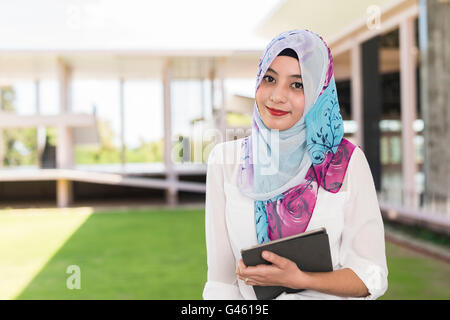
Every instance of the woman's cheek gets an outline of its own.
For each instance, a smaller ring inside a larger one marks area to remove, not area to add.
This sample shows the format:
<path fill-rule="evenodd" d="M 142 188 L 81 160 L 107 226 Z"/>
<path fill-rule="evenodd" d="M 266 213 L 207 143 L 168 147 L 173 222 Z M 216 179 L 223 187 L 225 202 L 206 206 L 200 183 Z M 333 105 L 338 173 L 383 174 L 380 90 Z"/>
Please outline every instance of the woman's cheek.
<path fill-rule="evenodd" d="M 264 103 L 262 95 L 260 91 L 262 91 L 258 89 L 258 91 L 257 91 L 255 96 L 258 109 L 260 113 L 264 110 L 261 109 L 264 107 Z"/>
<path fill-rule="evenodd" d="M 303 115 L 304 109 L 304 99 L 302 96 L 301 102 L 297 105 L 295 106 L 293 114 L 298 121 Z"/>

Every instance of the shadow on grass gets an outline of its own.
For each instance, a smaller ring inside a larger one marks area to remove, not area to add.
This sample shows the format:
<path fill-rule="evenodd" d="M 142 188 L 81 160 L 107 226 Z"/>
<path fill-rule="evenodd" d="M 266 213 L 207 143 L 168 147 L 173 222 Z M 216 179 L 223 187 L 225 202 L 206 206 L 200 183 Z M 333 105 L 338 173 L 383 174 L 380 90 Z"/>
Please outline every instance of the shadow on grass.
<path fill-rule="evenodd" d="M 170 211 L 144 211 L 95 213 L 82 225 L 16 299 L 200 299 L 206 279 L 206 251 L 204 235 L 204 210 L 177 211 Z M 81 289 L 68 289 L 66 283 L 71 274 L 66 273 L 67 268 L 73 264 L 80 268 Z"/>

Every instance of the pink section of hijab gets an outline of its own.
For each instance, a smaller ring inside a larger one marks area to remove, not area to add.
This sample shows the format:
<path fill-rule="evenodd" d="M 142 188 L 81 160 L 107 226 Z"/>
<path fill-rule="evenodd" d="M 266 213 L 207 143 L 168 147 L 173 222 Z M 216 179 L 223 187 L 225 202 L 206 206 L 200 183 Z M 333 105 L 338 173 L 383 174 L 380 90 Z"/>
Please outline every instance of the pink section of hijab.
<path fill-rule="evenodd" d="M 331 193 L 337 193 L 341 188 L 348 166 L 352 154 L 356 146 L 343 138 L 336 153 L 328 153 L 325 160 L 322 164 L 311 167 L 306 175 L 303 183 L 290 189 L 283 193 L 283 197 L 278 198 L 276 201 L 269 201 L 265 204 L 268 220 L 269 227 L 268 234 L 270 240 L 275 240 L 284 237 L 301 233 L 305 231 L 309 223 L 316 204 L 319 185 Z"/>

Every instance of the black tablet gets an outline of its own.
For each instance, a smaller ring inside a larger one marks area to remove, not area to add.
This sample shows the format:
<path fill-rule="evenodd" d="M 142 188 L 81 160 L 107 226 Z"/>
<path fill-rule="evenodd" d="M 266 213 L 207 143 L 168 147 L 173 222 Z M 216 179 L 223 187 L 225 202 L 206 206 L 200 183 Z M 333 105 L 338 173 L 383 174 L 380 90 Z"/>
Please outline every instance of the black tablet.
<path fill-rule="evenodd" d="M 262 258 L 261 253 L 266 250 L 273 252 L 280 256 L 287 258 L 295 262 L 300 270 L 308 272 L 328 272 L 333 270 L 328 236 L 325 228 L 321 228 L 272 241 L 241 250 L 243 261 L 246 266 L 255 266 L 261 264 L 271 264 Z M 303 289 L 294 289 L 278 286 L 253 286 L 256 296 L 260 300 L 274 299 L 283 292 L 290 293 L 295 293 L 303 291 Z"/>

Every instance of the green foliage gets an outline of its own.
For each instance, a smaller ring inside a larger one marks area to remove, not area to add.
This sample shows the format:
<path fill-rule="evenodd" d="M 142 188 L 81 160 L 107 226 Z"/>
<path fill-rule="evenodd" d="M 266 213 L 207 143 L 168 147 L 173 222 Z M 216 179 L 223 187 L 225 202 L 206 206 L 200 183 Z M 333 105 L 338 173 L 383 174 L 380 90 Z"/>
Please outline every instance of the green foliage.
<path fill-rule="evenodd" d="M 407 225 L 399 223 L 392 221 L 384 221 L 385 227 L 388 227 L 406 235 L 419 239 L 444 247 L 450 250 L 450 237 L 443 233 L 439 234 L 430 230 L 425 227 L 418 225 Z"/>
<path fill-rule="evenodd" d="M 121 150 L 114 146 L 110 147 L 106 147 L 102 145 L 100 147 L 85 145 L 77 145 L 75 148 L 75 158 L 77 164 L 100 164 L 121 163 Z M 140 147 L 132 149 L 126 149 L 125 152 L 126 162 L 130 163 L 163 162 L 163 140 L 158 141 L 143 143 Z"/>
<path fill-rule="evenodd" d="M 163 162 L 164 143 L 163 139 L 158 141 L 150 142 L 146 142 L 141 138 L 141 146 L 137 148 L 131 149 L 126 149 L 126 161 L 133 163 L 138 162 L 136 163 L 143 162 Z"/>
<path fill-rule="evenodd" d="M 52 127 L 47 127 L 46 130 L 46 136 L 48 144 L 52 146 L 56 146 L 57 144 L 57 129 Z"/>
<path fill-rule="evenodd" d="M 37 130 L 34 128 L 26 128 L 24 129 L 7 129 L 3 130 L 3 141 L 5 148 L 5 155 L 3 160 L 4 166 L 10 166 L 33 165 L 37 164 Z"/>
<path fill-rule="evenodd" d="M 2 130 L 2 143 L 4 150 L 3 164 L 6 166 L 32 165 L 37 164 L 37 132 L 36 128 L 14 128 L 12 129 L 6 129 Z M 3 111 L 15 113 L 15 105 L 16 95 L 13 88 L 10 86 L 3 86 L 0 91 L 1 93 L 0 98 L 2 103 Z"/>
<path fill-rule="evenodd" d="M 182 144 L 183 139 L 189 139 L 190 156 L 189 161 L 195 163 L 206 163 L 208 159 L 209 154 L 214 146 L 215 146 L 216 142 L 214 138 L 208 139 L 201 139 L 195 140 L 188 137 L 179 136 L 177 140 L 174 144 L 173 151 L 173 155 L 174 161 L 178 163 L 182 162 L 184 150 L 183 149 L 183 142 Z"/>
<path fill-rule="evenodd" d="M 235 113 L 231 113 L 231 112 L 227 114 L 226 119 L 227 124 L 231 125 L 232 126 L 249 126 L 251 125 L 252 117 L 251 115 L 246 115 Z"/>
<path fill-rule="evenodd" d="M 109 150 L 96 147 L 80 145 L 75 146 L 75 160 L 77 164 L 103 164 L 116 163 L 120 163 L 120 153 L 118 149 Z"/>

